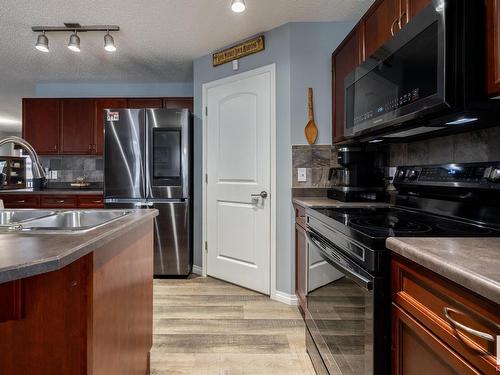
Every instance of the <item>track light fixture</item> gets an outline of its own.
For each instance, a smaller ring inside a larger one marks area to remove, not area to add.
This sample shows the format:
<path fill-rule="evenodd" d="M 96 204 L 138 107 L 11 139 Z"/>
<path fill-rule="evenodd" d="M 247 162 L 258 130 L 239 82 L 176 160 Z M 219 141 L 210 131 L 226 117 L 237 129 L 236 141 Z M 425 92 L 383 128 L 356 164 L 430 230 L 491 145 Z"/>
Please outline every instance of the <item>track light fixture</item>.
<path fill-rule="evenodd" d="M 68 49 L 69 49 L 74 52 L 80 52 L 80 39 L 76 31 L 70 36 L 70 37 L 68 45 Z"/>
<path fill-rule="evenodd" d="M 45 31 L 43 31 L 42 34 L 39 35 L 37 39 L 36 45 L 36 49 L 42 52 L 49 52 L 49 42 L 47 36 L 45 35 Z"/>
<path fill-rule="evenodd" d="M 109 52 L 115 52 L 116 50 L 116 46 L 115 46 L 113 37 L 109 34 L 109 30 L 106 35 L 105 33 L 104 40 L 104 49 Z"/>
<path fill-rule="evenodd" d="M 246 5 L 244 0 L 232 0 L 231 3 L 231 8 L 233 12 L 238 13 L 244 12 L 246 8 Z"/>
<path fill-rule="evenodd" d="M 113 52 L 116 51 L 116 47 L 113 36 L 111 36 L 110 31 L 118 31 L 120 30 L 119 26 L 113 25 L 83 26 L 78 23 L 64 23 L 65 27 L 51 26 L 35 26 L 31 28 L 33 32 L 42 33 L 38 35 L 36 45 L 35 44 L 36 49 L 42 52 L 49 52 L 48 36 L 44 35 L 48 32 L 71 32 L 67 48 L 75 52 L 80 52 L 80 37 L 77 33 L 98 31 L 107 33 L 104 36 L 104 49 L 109 52 Z"/>

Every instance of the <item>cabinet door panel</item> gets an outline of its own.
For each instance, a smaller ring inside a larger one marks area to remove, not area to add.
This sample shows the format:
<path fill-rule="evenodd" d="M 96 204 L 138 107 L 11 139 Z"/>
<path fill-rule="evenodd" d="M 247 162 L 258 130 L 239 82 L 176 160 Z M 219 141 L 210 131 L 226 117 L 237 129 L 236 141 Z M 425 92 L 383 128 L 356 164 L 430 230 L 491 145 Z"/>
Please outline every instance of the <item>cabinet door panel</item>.
<path fill-rule="evenodd" d="M 487 87 L 488 95 L 493 96 L 500 95 L 500 0 L 487 0 L 487 10 L 486 8 L 487 16 L 487 80 L 488 78 Z"/>
<path fill-rule="evenodd" d="M 163 102 L 161 98 L 134 98 L 132 99 L 128 99 L 128 108 L 138 109 L 153 108 L 162 108 L 163 106 Z"/>
<path fill-rule="evenodd" d="M 66 99 L 61 101 L 61 154 L 91 154 L 93 149 L 94 109 L 94 104 L 92 99 Z"/>
<path fill-rule="evenodd" d="M 57 196 L 55 195 L 41 195 L 41 208 L 77 208 L 77 197 L 72 195 Z"/>
<path fill-rule="evenodd" d="M 403 17 L 403 19 L 406 23 L 414 17 L 422 10 L 432 2 L 432 0 L 404 0 L 402 1 L 407 3 L 406 12 L 407 13 L 402 15 L 407 17 Z"/>
<path fill-rule="evenodd" d="M 181 97 L 179 98 L 164 98 L 163 103 L 163 107 L 169 109 L 179 109 L 186 108 L 193 112 L 193 98 L 187 97 L 183 98 Z"/>
<path fill-rule="evenodd" d="M 479 375 L 480 373 L 466 361 L 409 315 L 397 306 L 393 304 L 391 317 L 392 325 L 392 375 L 414 375 L 429 374 L 452 375 Z"/>
<path fill-rule="evenodd" d="M 299 224 L 296 224 L 295 236 L 296 256 L 296 293 L 299 300 L 300 305 L 304 308 L 306 307 L 307 283 L 308 260 L 307 251 L 307 239 L 305 231 Z"/>
<path fill-rule="evenodd" d="M 127 99 L 96 99 L 94 103 L 95 108 L 94 111 L 95 118 L 94 123 L 94 153 L 99 155 L 103 155 L 104 133 L 104 109 L 113 108 L 127 108 L 128 103 Z"/>
<path fill-rule="evenodd" d="M 397 21 L 400 16 L 400 11 L 399 0 L 383 0 L 374 8 L 370 12 L 364 20 L 364 33 L 365 55 L 367 57 L 371 56 L 376 50 L 392 37 L 391 30 L 395 33 L 399 31 Z"/>
<path fill-rule="evenodd" d="M 40 154 L 57 154 L 59 151 L 60 103 L 59 99 L 23 99 L 23 138 L 27 140 L 35 149 Z"/>
<path fill-rule="evenodd" d="M 5 208 L 40 208 L 40 196 L 35 194 L 30 195 L 12 194 L 7 195 L 0 195 L 0 198 L 3 202 Z"/>
<path fill-rule="evenodd" d="M 333 110 L 333 141 L 338 142 L 344 140 L 344 113 L 345 93 L 344 82 L 345 78 L 361 61 L 361 39 L 359 29 L 356 29 L 348 36 L 344 42 L 334 53 L 332 58 L 333 70 L 333 86 L 332 90 Z"/>
<path fill-rule="evenodd" d="M 81 208 L 98 208 L 96 209 L 104 208 L 104 204 L 103 195 L 84 195 L 78 197 L 78 207 Z"/>

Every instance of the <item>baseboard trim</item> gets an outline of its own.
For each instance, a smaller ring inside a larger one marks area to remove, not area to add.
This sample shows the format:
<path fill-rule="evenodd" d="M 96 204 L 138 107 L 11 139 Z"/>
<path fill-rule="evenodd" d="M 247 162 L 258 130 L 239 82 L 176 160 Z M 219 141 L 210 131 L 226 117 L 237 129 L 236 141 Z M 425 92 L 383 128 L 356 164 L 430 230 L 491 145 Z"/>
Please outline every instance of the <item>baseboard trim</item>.
<path fill-rule="evenodd" d="M 298 299 L 296 295 L 294 294 L 290 294 L 279 291 L 275 291 L 275 293 L 271 296 L 271 300 L 272 299 L 279 302 L 294 306 L 298 305 Z"/>
<path fill-rule="evenodd" d="M 202 273 L 202 267 L 195 265 L 193 265 L 192 270 L 192 272 L 193 274 L 202 275 L 203 271 Z"/>

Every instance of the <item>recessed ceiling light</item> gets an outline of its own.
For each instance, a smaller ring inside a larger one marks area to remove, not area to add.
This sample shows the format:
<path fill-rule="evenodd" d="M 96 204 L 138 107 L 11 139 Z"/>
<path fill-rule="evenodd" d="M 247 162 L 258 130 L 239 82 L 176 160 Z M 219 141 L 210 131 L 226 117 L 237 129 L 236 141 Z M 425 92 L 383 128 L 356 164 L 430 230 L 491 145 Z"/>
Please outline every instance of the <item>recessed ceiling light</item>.
<path fill-rule="evenodd" d="M 104 37 L 104 49 L 109 52 L 113 52 L 116 51 L 116 46 L 115 46 L 113 37 L 108 32 Z"/>
<path fill-rule="evenodd" d="M 371 143 L 379 143 L 385 141 L 382 139 L 374 139 L 367 142 Z"/>
<path fill-rule="evenodd" d="M 76 32 L 76 30 L 70 37 L 70 39 L 68 45 L 68 49 L 75 52 L 80 52 L 80 39 Z"/>
<path fill-rule="evenodd" d="M 478 121 L 478 118 L 473 118 L 463 117 L 465 118 L 460 118 L 454 121 L 448 122 L 447 121 L 446 125 L 459 125 L 466 124 L 472 122 Z"/>
<path fill-rule="evenodd" d="M 244 12 L 246 8 L 245 1 L 243 0 L 232 0 L 231 4 L 231 8 L 233 12 L 238 13 Z"/>
<path fill-rule="evenodd" d="M 49 52 L 49 42 L 47 37 L 45 34 L 45 30 L 43 33 L 38 36 L 36 44 L 36 49 L 42 52 Z"/>

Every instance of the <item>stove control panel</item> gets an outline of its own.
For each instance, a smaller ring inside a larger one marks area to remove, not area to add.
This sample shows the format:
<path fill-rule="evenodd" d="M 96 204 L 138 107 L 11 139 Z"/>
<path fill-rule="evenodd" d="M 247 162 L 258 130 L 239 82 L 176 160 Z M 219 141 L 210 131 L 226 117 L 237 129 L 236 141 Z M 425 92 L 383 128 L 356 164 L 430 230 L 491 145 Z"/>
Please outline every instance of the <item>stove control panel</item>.
<path fill-rule="evenodd" d="M 474 163 L 454 164 L 421 166 L 412 166 L 398 167 L 394 179 L 394 185 L 431 186 L 442 186 L 463 187 L 496 189 L 500 189 L 500 162 L 495 163 Z"/>

